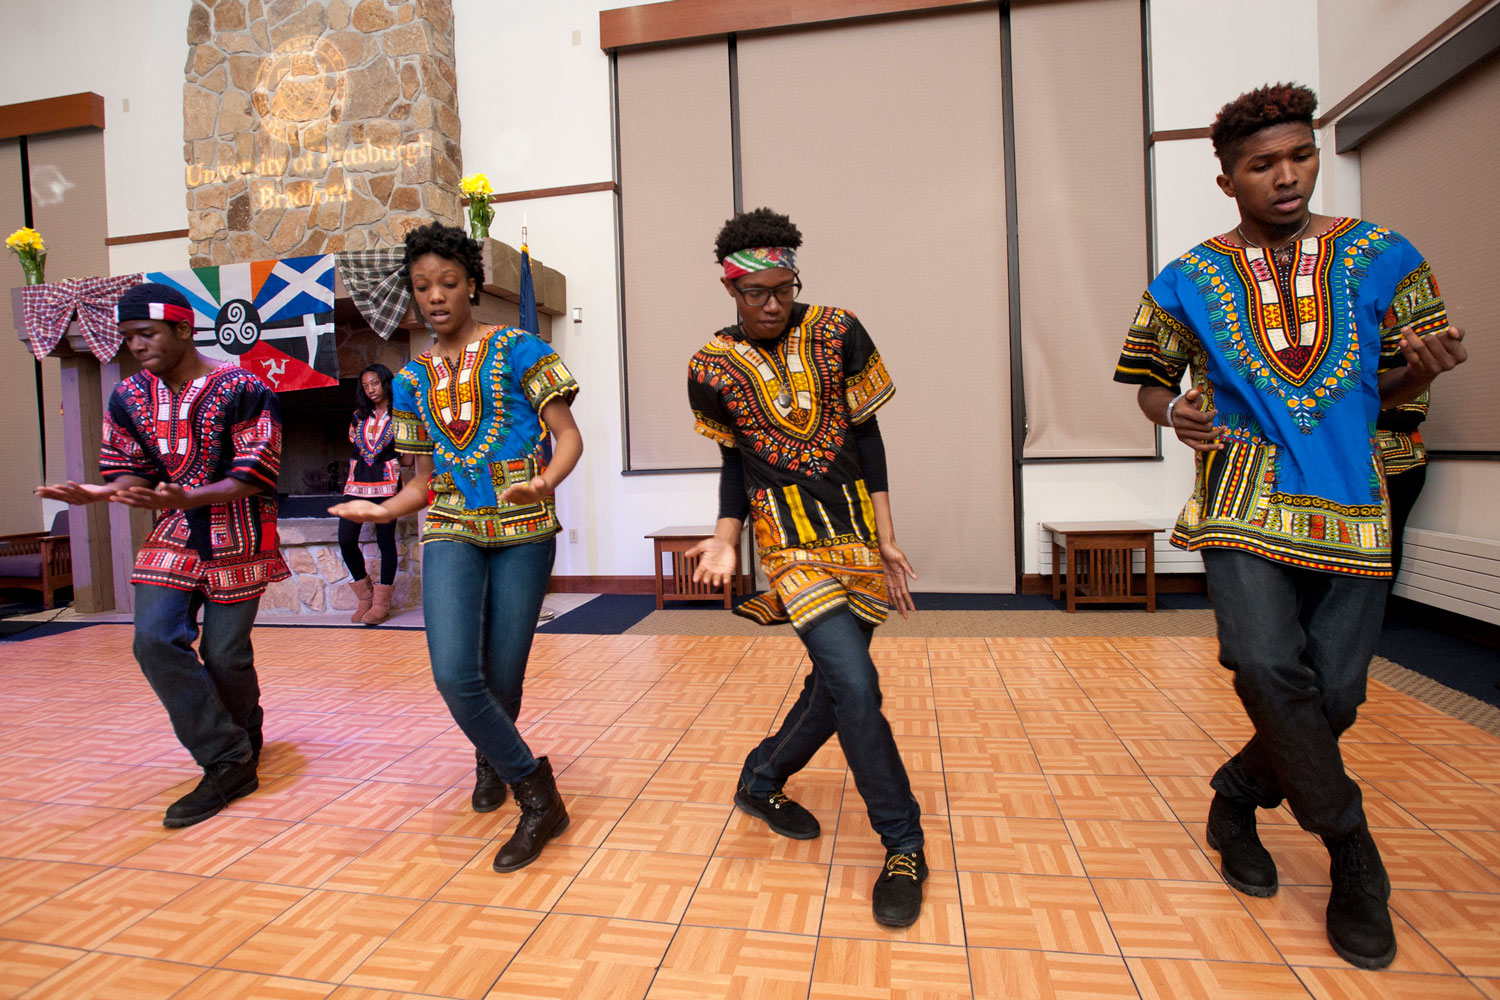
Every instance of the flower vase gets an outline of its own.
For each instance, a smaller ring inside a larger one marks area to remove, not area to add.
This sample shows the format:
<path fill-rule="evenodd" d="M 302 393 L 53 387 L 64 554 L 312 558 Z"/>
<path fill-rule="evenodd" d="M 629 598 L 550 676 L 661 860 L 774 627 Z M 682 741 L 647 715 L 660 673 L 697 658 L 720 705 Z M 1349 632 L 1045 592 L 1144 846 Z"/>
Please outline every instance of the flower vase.
<path fill-rule="evenodd" d="M 26 286 L 45 284 L 44 271 L 46 254 L 44 253 L 30 259 L 25 255 L 18 255 L 24 276 Z"/>

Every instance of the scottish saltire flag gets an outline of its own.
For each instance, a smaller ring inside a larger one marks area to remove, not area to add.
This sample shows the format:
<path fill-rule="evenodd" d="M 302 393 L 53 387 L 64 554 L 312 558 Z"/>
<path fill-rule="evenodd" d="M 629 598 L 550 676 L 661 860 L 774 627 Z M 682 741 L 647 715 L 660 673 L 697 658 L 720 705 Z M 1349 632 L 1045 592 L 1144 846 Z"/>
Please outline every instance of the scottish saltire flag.
<path fill-rule="evenodd" d="M 335 267 L 332 254 L 148 273 L 144 281 L 170 285 L 183 293 L 194 309 L 195 344 L 204 357 L 245 367 L 277 392 L 336 385 L 339 378 L 333 319 Z"/>
<path fill-rule="evenodd" d="M 521 248 L 521 263 L 519 313 L 518 325 L 522 329 L 534 335 L 540 335 L 540 326 L 528 248 L 524 241 Z"/>

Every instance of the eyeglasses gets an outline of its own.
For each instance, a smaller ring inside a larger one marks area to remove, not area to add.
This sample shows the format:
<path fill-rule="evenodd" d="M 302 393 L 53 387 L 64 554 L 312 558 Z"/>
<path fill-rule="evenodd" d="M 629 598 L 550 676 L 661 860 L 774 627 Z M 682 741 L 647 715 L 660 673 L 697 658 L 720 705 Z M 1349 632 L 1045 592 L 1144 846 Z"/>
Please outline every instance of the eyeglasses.
<path fill-rule="evenodd" d="M 765 305 L 773 294 L 778 302 L 787 303 L 793 301 L 804 287 L 799 279 L 792 282 L 771 288 L 757 287 L 743 288 L 733 283 L 735 290 L 747 305 L 757 307 Z"/>

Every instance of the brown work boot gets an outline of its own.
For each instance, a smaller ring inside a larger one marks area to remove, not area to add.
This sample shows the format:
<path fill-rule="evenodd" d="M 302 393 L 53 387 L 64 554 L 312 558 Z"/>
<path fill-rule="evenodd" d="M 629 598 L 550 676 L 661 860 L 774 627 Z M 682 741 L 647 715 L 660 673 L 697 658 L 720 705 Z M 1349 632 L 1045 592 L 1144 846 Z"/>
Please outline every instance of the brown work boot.
<path fill-rule="evenodd" d="M 356 600 L 356 607 L 350 619 L 351 623 L 361 623 L 371 609 L 373 596 L 371 579 L 367 576 L 359 580 L 350 582 L 349 586 Z"/>
<path fill-rule="evenodd" d="M 498 872 L 515 871 L 532 863 L 549 840 L 565 831 L 570 821 L 556 786 L 549 760 L 545 756 L 538 759 L 537 766 L 531 774 L 511 785 L 521 815 L 511 836 L 494 857 L 493 869 Z"/>
<path fill-rule="evenodd" d="M 365 625 L 375 625 L 379 624 L 388 618 L 390 614 L 394 585 L 374 584 L 371 606 L 361 620 Z"/>

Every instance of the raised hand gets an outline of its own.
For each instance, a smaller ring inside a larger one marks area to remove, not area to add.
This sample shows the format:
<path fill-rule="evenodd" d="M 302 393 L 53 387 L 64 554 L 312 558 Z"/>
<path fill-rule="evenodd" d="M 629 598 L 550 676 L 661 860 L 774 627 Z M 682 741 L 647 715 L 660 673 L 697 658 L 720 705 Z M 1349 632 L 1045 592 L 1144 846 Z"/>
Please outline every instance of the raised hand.
<path fill-rule="evenodd" d="M 33 494 L 38 497 L 65 502 L 74 505 L 81 505 L 108 500 L 115 491 L 114 487 L 69 481 L 62 484 L 45 485 L 36 487 Z"/>
<path fill-rule="evenodd" d="M 532 477 L 528 482 L 514 484 L 502 492 L 498 498 L 501 503 L 519 505 L 532 505 L 542 503 L 553 491 L 541 475 Z"/>
<path fill-rule="evenodd" d="M 1468 359 L 1467 349 L 1462 342 L 1464 334 L 1460 328 L 1452 326 L 1432 334 L 1418 336 L 1412 327 L 1406 326 L 1401 329 L 1401 351 L 1407 362 L 1411 377 L 1423 382 L 1429 382 L 1439 374 L 1451 370 Z"/>

